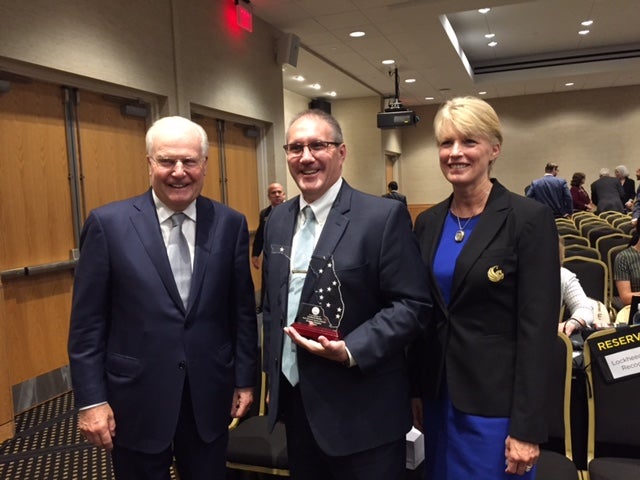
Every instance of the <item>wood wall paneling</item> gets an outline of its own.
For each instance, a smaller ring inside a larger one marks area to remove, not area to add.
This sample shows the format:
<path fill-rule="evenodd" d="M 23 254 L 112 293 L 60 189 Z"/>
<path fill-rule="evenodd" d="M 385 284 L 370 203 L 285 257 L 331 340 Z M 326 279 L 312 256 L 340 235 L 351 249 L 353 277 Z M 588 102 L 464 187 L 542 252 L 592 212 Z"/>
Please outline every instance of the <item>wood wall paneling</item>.
<path fill-rule="evenodd" d="M 5 179 L 0 194 L 0 219 L 3 229 L 0 239 L 0 269 L 18 268 L 68 260 L 74 244 L 63 104 L 60 87 L 44 83 L 13 83 L 10 91 L 0 96 L 0 173 Z M 4 282 L 2 299 L 5 318 L 1 335 L 6 339 L 9 380 L 12 385 L 67 364 L 66 346 L 72 277 L 67 271 L 33 277 L 22 277 Z"/>
<path fill-rule="evenodd" d="M 122 115 L 119 103 L 106 100 L 100 95 L 82 90 L 78 107 L 79 131 L 85 210 L 85 219 L 90 210 L 107 203 L 140 194 L 149 188 L 149 179 L 145 144 L 146 122 L 144 118 Z"/>
<path fill-rule="evenodd" d="M 42 83 L 14 83 L 10 92 L 0 95 L 0 175 L 4 180 L 0 195 L 0 222 L 5 232 L 0 238 L 0 270 L 70 259 L 70 249 L 74 247 L 68 167 L 63 107 L 60 87 Z"/>
<path fill-rule="evenodd" d="M 7 337 L 2 333 L 7 331 L 7 324 L 4 309 L 4 301 L 1 300 L 4 296 L 2 283 L 0 280 L 0 442 L 12 437 L 14 434 L 13 408 L 11 384 L 11 380 L 9 374 L 9 357 L 7 347 Z"/>
<path fill-rule="evenodd" d="M 30 277 L 23 277 L 11 280 L 4 285 L 4 299 L 6 318 L 6 333 L 11 386 L 24 381 L 68 364 L 68 358 L 66 350 L 73 278 L 71 271 L 61 271 Z"/>
<path fill-rule="evenodd" d="M 255 230 L 258 225 L 259 202 L 258 193 L 257 148 L 256 139 L 245 135 L 245 126 L 229 122 L 226 122 L 224 141 L 226 164 L 228 199 L 229 206 L 241 212 L 246 216 L 250 230 Z"/>
<path fill-rule="evenodd" d="M 193 120 L 202 126 L 207 134 L 209 142 L 209 150 L 206 174 L 202 193 L 206 196 L 222 203 L 222 192 L 221 185 L 222 181 L 221 177 L 219 145 L 217 127 L 217 120 L 209 117 L 198 116 Z"/>
<path fill-rule="evenodd" d="M 225 184 L 228 205 L 244 214 L 247 219 L 249 231 L 254 232 L 259 222 L 258 180 L 257 159 L 257 142 L 255 138 L 247 137 L 245 133 L 246 126 L 226 121 L 224 123 L 224 163 L 225 179 L 222 178 L 222 168 L 220 164 L 221 150 L 218 134 L 218 120 L 200 115 L 195 115 L 194 120 L 204 128 L 208 136 L 210 145 L 207 171 L 203 190 L 203 194 L 222 203 L 222 185 Z M 251 268 L 252 276 L 255 288 L 259 290 L 261 271 Z M 253 241 L 253 233 L 250 240 L 250 248 Z"/>
<path fill-rule="evenodd" d="M 6 180 L 0 192 L 0 222 L 5 226 L 0 237 L 0 266 L 2 270 L 69 260 L 71 250 L 77 246 L 74 239 L 64 112 L 61 87 L 39 82 L 13 84 L 10 92 L 0 95 L 0 172 Z M 0 334 L 6 341 L 9 384 L 14 385 L 69 364 L 66 350 L 73 281 L 72 270 L 14 278 L 4 282 L 2 300 L 5 317 Z M 145 119 L 122 116 L 119 104 L 106 101 L 100 95 L 84 92 L 78 107 L 80 156 L 83 163 L 85 206 L 87 210 L 111 201 L 142 193 L 149 186 L 145 155 Z"/>

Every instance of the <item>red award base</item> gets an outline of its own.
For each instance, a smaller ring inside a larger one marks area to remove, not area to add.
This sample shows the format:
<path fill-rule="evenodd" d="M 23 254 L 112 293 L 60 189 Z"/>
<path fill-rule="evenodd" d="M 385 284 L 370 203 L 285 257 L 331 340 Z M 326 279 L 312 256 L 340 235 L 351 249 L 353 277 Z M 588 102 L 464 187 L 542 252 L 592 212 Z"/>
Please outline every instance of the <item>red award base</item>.
<path fill-rule="evenodd" d="M 330 340 L 339 340 L 340 336 L 337 330 L 332 329 L 323 327 L 314 326 L 299 322 L 295 322 L 291 325 L 299 333 L 303 336 L 317 341 L 319 336 L 323 336 Z"/>

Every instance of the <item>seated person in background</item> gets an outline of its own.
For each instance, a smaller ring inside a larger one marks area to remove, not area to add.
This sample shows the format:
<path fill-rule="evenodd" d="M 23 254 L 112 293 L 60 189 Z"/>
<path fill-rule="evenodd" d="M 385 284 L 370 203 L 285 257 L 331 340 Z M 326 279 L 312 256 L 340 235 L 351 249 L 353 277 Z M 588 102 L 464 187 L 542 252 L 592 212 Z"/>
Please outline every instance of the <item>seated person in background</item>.
<path fill-rule="evenodd" d="M 628 249 L 623 250 L 616 255 L 614 265 L 614 278 L 619 297 L 619 301 L 615 298 L 613 303 L 614 307 L 618 309 L 626 305 L 631 305 L 632 295 L 640 295 L 640 224 L 636 222 L 635 231 Z"/>
<path fill-rule="evenodd" d="M 563 333 L 569 336 L 574 333 L 585 327 L 594 325 L 594 301 L 588 298 L 581 286 L 576 275 L 568 269 L 561 267 L 561 303 L 569 313 L 569 318 L 565 321 L 561 321 L 558 325 L 558 332 Z M 561 237 L 559 241 L 560 262 L 564 259 L 564 243 Z"/>
<path fill-rule="evenodd" d="M 596 208 L 583 186 L 586 178 L 585 174 L 581 172 L 575 172 L 572 177 L 570 191 L 572 199 L 574 212 L 579 211 L 585 211 L 594 212 Z"/>
<path fill-rule="evenodd" d="M 594 302 L 587 297 L 578 280 L 575 274 L 566 268 L 561 267 L 561 297 L 562 303 L 569 312 L 570 316 L 566 321 L 563 321 L 558 324 L 558 332 L 564 333 L 569 336 L 585 327 L 592 325 L 594 317 L 593 312 Z"/>

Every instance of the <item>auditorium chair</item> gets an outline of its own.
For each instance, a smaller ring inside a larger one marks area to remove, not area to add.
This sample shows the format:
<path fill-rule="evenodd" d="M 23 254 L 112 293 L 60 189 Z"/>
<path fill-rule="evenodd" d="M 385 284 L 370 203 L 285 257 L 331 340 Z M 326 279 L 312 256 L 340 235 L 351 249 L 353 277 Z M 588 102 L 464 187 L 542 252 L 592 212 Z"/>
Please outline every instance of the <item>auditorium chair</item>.
<path fill-rule="evenodd" d="M 555 342 L 551 365 L 549 386 L 547 390 L 546 409 L 548 424 L 549 441 L 541 446 L 540 455 L 537 464 L 536 480 L 578 480 L 579 476 L 578 470 L 572 459 L 572 447 L 570 413 L 573 350 L 571 342 L 566 335 L 559 333 Z"/>
<path fill-rule="evenodd" d="M 584 246 L 589 247 L 589 243 L 588 239 L 578 234 L 561 234 L 565 246 L 574 245 L 580 245 Z"/>
<path fill-rule="evenodd" d="M 606 264 L 600 260 L 589 258 L 582 256 L 566 256 L 563 262 L 562 266 L 575 273 L 584 291 L 588 297 L 599 301 L 608 306 L 610 305 L 608 296 L 609 274 L 608 269 Z"/>
<path fill-rule="evenodd" d="M 584 346 L 584 359 L 590 394 L 588 398 L 589 423 L 588 430 L 588 471 L 590 480 L 640 480 L 640 416 L 637 412 L 637 404 L 640 399 L 640 373 L 634 365 L 640 360 L 632 360 L 640 348 L 640 326 L 597 331 L 588 337 Z M 624 365 L 632 374 L 625 374 Z"/>
<path fill-rule="evenodd" d="M 279 421 L 275 426 L 274 431 L 270 433 L 267 426 L 266 374 L 262 372 L 254 392 L 254 398 L 259 398 L 258 410 L 256 414 L 251 415 L 247 418 L 233 421 L 230 426 L 227 453 L 227 468 L 234 470 L 285 477 L 289 477 L 285 427 Z"/>

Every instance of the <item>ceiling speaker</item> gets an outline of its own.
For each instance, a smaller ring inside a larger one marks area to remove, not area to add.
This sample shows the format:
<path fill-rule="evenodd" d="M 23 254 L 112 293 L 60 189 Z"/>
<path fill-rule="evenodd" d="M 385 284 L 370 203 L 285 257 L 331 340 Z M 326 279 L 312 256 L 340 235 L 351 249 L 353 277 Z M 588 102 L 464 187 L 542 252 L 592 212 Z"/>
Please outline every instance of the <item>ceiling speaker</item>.
<path fill-rule="evenodd" d="M 300 45 L 300 39 L 296 34 L 288 33 L 279 37 L 277 44 L 277 49 L 276 60 L 279 65 L 289 64 L 294 67 L 297 66 L 298 57 L 298 53 Z"/>

